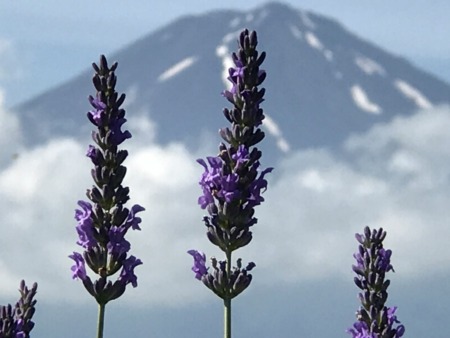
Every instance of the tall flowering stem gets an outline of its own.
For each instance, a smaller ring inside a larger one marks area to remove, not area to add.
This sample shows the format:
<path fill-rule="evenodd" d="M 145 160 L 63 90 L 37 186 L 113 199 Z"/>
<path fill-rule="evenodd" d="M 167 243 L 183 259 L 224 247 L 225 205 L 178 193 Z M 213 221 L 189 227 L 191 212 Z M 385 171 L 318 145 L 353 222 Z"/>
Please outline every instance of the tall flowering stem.
<path fill-rule="evenodd" d="M 79 208 L 75 212 L 75 218 L 77 222 L 76 230 L 79 238 L 77 242 L 84 250 L 82 254 L 75 252 L 69 256 L 76 263 L 72 266 L 73 278 L 81 280 L 85 288 L 96 300 L 99 305 L 99 312 L 97 338 L 103 337 L 103 333 L 105 306 L 109 301 L 116 299 L 124 293 L 127 285 L 137 286 L 137 278 L 133 271 L 135 267 L 142 264 L 141 260 L 128 253 L 132 245 L 124 238 L 128 230 L 140 230 L 141 218 L 135 215 L 145 209 L 139 205 L 133 205 L 130 210 L 124 206 L 129 199 L 129 188 L 122 185 L 126 172 L 126 168 L 123 164 L 128 155 L 128 151 L 117 149 L 125 140 L 131 137 L 130 131 L 121 131 L 122 125 L 126 122 L 124 109 L 120 108 L 125 98 L 124 93 L 119 96 L 115 89 L 117 78 L 115 74 L 117 63 L 109 67 L 106 58 L 102 54 L 99 64 L 92 64 L 95 71 L 93 79 L 94 86 L 97 91 L 95 97 L 90 96 L 89 101 L 94 108 L 86 114 L 88 119 L 97 129 L 91 133 L 95 145 L 89 145 L 86 155 L 92 161 L 94 168 L 90 171 L 95 184 L 87 192 L 88 201 L 78 201 Z M 86 264 L 96 276 L 94 282 L 89 276 L 86 270 Z M 111 281 L 112 275 L 116 275 L 115 280 Z"/>
<path fill-rule="evenodd" d="M 359 243 L 358 252 L 353 255 L 357 264 L 353 266 L 353 270 L 357 275 L 354 279 L 356 286 L 360 289 L 359 298 L 361 302 L 361 306 L 356 314 L 357 320 L 353 327 L 346 331 L 354 338 L 398 338 L 404 336 L 405 328 L 398 320 L 396 314 L 397 307 L 386 307 L 386 303 L 388 296 L 387 289 L 390 284 L 389 280 L 385 278 L 386 273 L 394 270 L 390 262 L 392 251 L 383 249 L 383 241 L 386 236 L 386 232 L 381 228 L 377 230 L 366 227 L 363 234 L 356 234 L 356 238 Z"/>
<path fill-rule="evenodd" d="M 206 209 L 208 213 L 204 218 L 208 239 L 225 253 L 225 260 L 221 262 L 212 257 L 210 269 L 206 267 L 206 255 L 196 250 L 187 251 L 194 257 L 194 265 L 192 269 L 200 280 L 219 297 L 224 300 L 224 338 L 231 338 L 231 300 L 245 290 L 250 284 L 252 276 L 249 272 L 256 266 L 252 261 L 243 269 L 241 258 L 237 260 L 236 265 L 232 267 L 232 252 L 248 244 L 252 239 L 251 227 L 258 222 L 254 215 L 254 208 L 265 200 L 260 194 L 267 188 L 266 174 L 272 171 L 272 167 L 260 171 L 261 152 L 256 146 L 264 137 L 264 133 L 260 128 L 265 115 L 260 107 L 265 90 L 259 88 L 266 76 L 265 71 L 259 68 L 266 57 L 263 51 L 260 55 L 256 49 L 258 43 L 256 31 L 243 30 L 238 40 L 239 50 L 231 55 L 235 66 L 230 68 L 228 80 L 232 83 L 232 89 L 223 91 L 223 96 L 234 106 L 230 109 L 225 108 L 223 113 L 232 126 L 220 129 L 220 134 L 224 142 L 220 143 L 218 156 L 197 160 L 205 168 L 199 183 L 204 193 L 197 199 L 202 209 Z"/>
<path fill-rule="evenodd" d="M 10 304 L 4 306 L 0 306 L 0 338 L 30 338 L 30 333 L 34 326 L 34 322 L 31 320 L 35 312 L 35 305 L 37 301 L 33 299 L 37 292 L 37 283 L 34 283 L 31 289 L 26 286 L 25 281 L 21 280 L 19 291 L 20 293 L 20 298 L 13 308 Z"/>

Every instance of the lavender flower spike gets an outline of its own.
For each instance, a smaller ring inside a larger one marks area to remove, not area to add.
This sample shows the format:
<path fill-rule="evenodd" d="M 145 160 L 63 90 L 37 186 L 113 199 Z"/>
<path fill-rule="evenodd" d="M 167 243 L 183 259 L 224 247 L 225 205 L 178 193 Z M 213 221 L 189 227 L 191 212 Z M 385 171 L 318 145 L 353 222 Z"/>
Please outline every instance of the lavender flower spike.
<path fill-rule="evenodd" d="M 37 292 L 37 283 L 34 283 L 30 290 L 25 284 L 25 281 L 21 280 L 19 291 L 21 295 L 20 299 L 13 308 L 10 304 L 4 306 L 0 306 L 0 337 L 23 338 L 30 338 L 30 333 L 34 326 L 34 322 L 31 320 L 35 312 L 35 305 L 37 301 L 33 299 Z"/>
<path fill-rule="evenodd" d="M 260 169 L 261 152 L 256 146 L 265 136 L 260 127 L 265 117 L 260 105 L 264 100 L 265 88 L 259 89 L 267 74 L 259 68 L 266 57 L 263 51 L 260 55 L 256 49 L 258 42 L 256 33 L 244 29 L 239 36 L 237 52 L 232 54 L 234 65 L 229 71 L 230 90 L 224 90 L 223 95 L 233 106 L 222 111 L 231 126 L 220 129 L 219 133 L 225 143 L 219 144 L 219 155 L 197 160 L 204 170 L 199 182 L 203 194 L 197 199 L 200 207 L 207 210 L 208 215 L 204 217 L 208 239 L 225 253 L 226 260 L 220 261 L 212 258 L 212 268 L 209 273 L 205 264 L 206 256 L 195 250 L 188 251 L 194 258 L 194 277 L 200 280 L 219 297 L 223 299 L 225 307 L 225 338 L 231 337 L 231 300 L 246 289 L 250 284 L 252 277 L 248 272 L 254 267 L 255 263 L 250 263 L 243 269 L 239 258 L 236 267 L 231 267 L 232 252 L 250 243 L 252 239 L 251 227 L 258 222 L 253 209 L 265 200 L 261 195 L 267 188 L 267 181 L 265 175 L 271 172 L 272 168 Z"/>
<path fill-rule="evenodd" d="M 385 307 L 388 296 L 387 289 L 391 282 L 385 278 L 386 273 L 393 270 L 390 260 L 393 251 L 384 249 L 382 243 L 386 236 L 386 232 L 381 229 L 371 231 L 369 227 L 365 227 L 364 234 L 356 234 L 356 238 L 359 243 L 358 252 L 354 254 L 357 264 L 353 266 L 353 270 L 357 275 L 354 280 L 355 283 L 360 290 L 359 297 L 362 305 L 357 312 L 357 322 L 347 331 L 354 338 L 399 338 L 403 336 L 406 328 L 397 320 L 395 313 L 398 307 Z"/>
<path fill-rule="evenodd" d="M 207 236 L 211 242 L 226 253 L 231 252 L 249 243 L 253 239 L 250 227 L 258 221 L 254 216 L 254 207 L 264 201 L 261 194 L 267 187 L 266 174 L 272 171 L 272 167 L 260 171 L 260 164 L 261 152 L 254 146 L 264 138 L 264 134 L 259 127 L 264 119 L 264 114 L 260 104 L 263 100 L 265 90 L 257 88 L 264 80 L 266 76 L 265 71 L 259 68 L 265 58 L 264 52 L 259 55 L 256 49 L 257 43 L 256 32 L 245 30 L 240 34 L 238 52 L 232 54 L 235 66 L 229 70 L 229 80 L 232 85 L 231 91 L 226 90 L 222 93 L 234 106 L 230 109 L 224 109 L 224 114 L 232 126 L 220 129 L 220 134 L 226 143 L 221 143 L 219 147 L 219 155 L 215 157 L 207 157 L 207 162 L 200 158 L 198 162 L 205 168 L 199 183 L 203 193 L 198 200 L 202 209 L 207 209 L 209 215 L 203 219 L 207 228 Z"/>
<path fill-rule="evenodd" d="M 95 96 L 88 97 L 93 108 L 87 113 L 88 120 L 97 128 L 92 134 L 92 138 L 95 145 L 89 145 L 86 155 L 91 161 L 94 167 L 91 172 L 94 183 L 93 187 L 87 191 L 87 197 L 90 201 L 78 201 L 79 209 L 75 210 L 76 228 L 78 236 L 77 244 L 83 248 L 83 253 L 74 252 L 70 257 L 76 263 L 71 267 L 73 278 L 81 280 L 85 288 L 96 300 L 99 305 L 99 313 L 98 338 L 103 336 L 103 322 L 104 306 L 110 301 L 118 298 L 125 292 L 127 284 L 137 288 L 137 277 L 134 272 L 135 267 L 142 264 L 141 260 L 130 254 L 131 244 L 125 238 L 129 229 L 140 230 L 141 218 L 136 215 L 145 209 L 139 205 L 135 205 L 128 209 L 125 205 L 129 198 L 129 188 L 122 185 L 126 172 L 126 168 L 123 164 L 128 155 L 127 150 L 119 150 L 119 146 L 126 140 L 131 137 L 131 132 L 122 130 L 125 121 L 125 110 L 120 108 L 126 98 L 124 94 L 119 95 L 115 89 L 117 78 L 115 74 L 117 63 L 109 67 L 106 59 L 102 54 L 99 64 L 92 64 L 95 71 L 93 83 L 97 92 Z M 93 282 L 88 274 L 88 270 L 97 276 Z"/>

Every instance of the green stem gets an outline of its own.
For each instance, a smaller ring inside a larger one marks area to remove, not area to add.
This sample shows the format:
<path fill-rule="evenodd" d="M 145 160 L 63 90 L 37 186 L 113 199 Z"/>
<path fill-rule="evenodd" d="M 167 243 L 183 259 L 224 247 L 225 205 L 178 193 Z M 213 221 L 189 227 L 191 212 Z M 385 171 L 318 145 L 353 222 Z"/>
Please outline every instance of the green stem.
<path fill-rule="evenodd" d="M 224 338 L 231 338 L 231 299 L 225 299 L 224 302 Z"/>
<path fill-rule="evenodd" d="M 231 290 L 227 290 L 227 296 L 224 300 L 224 338 L 231 338 Z M 227 275 L 228 279 L 230 277 L 231 269 L 231 251 L 230 251 L 226 253 L 226 265 Z"/>
<path fill-rule="evenodd" d="M 97 338 L 103 338 L 104 319 L 105 309 L 105 304 L 99 304 L 98 318 L 97 329 Z"/>

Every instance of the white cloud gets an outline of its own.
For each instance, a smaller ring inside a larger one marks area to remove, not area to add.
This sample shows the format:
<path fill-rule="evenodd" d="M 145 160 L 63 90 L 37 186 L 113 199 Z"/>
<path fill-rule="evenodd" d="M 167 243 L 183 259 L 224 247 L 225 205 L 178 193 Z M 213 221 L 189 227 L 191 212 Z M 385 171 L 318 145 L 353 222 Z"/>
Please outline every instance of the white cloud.
<path fill-rule="evenodd" d="M 339 159 L 326 150 L 310 150 L 299 152 L 284 163 L 279 179 L 272 183 L 267 194 L 267 202 L 259 213 L 262 225 L 255 227 L 258 238 L 250 249 L 259 262 L 264 277 L 277 266 L 281 268 L 289 264 L 287 271 L 277 270 L 276 277 L 282 280 L 296 281 L 313 278 L 331 278 L 338 276 L 348 279 L 352 262 L 351 253 L 356 250 L 355 232 L 361 232 L 364 226 L 383 227 L 389 232 L 386 245 L 394 250 L 393 263 L 398 273 L 398 278 L 421 278 L 428 274 L 450 270 L 448 239 L 450 235 L 448 224 L 450 217 L 449 203 L 450 177 L 450 128 L 450 107 L 443 107 L 430 111 L 422 111 L 410 117 L 397 118 L 393 122 L 372 128 L 368 133 L 351 137 L 345 146 L 351 161 Z"/>
<path fill-rule="evenodd" d="M 20 126 L 20 122 L 18 118 L 11 112 L 6 109 L 4 105 L 4 95 L 2 90 L 0 88 L 0 122 L 1 120 L 0 129 L 0 168 L 14 160 L 18 156 L 22 146 L 22 134 Z"/>
<path fill-rule="evenodd" d="M 16 289 L 21 278 L 31 281 L 38 281 L 40 285 L 40 296 L 48 300 L 67 299 L 76 302 L 90 300 L 88 295 L 80 296 L 84 291 L 80 283 L 71 280 L 70 261 L 67 257 L 72 251 L 80 249 L 75 245 L 76 239 L 74 213 L 77 200 L 84 199 L 85 190 L 91 186 L 89 161 L 84 155 L 85 147 L 70 139 L 60 139 L 21 153 L 17 160 L 0 172 L 1 220 L 4 225 L 0 242 L 2 249 L 8 255 L 2 255 L 0 277 L 3 281 L 2 294 L 9 294 Z M 135 148 L 126 163 L 128 167 L 127 183 L 131 186 L 131 200 L 142 205 L 147 209 L 143 214 L 142 232 L 130 234 L 133 253 L 145 262 L 144 266 L 138 268 L 139 282 L 146 286 L 130 294 L 153 303 L 177 304 L 181 297 L 196 300 L 195 292 L 186 292 L 189 288 L 179 288 L 179 280 L 185 280 L 188 286 L 193 276 L 190 270 L 191 259 L 185 252 L 194 245 L 200 245 L 203 226 L 201 220 L 202 214 L 196 204 L 198 189 L 196 185 L 201 168 L 182 145 L 171 145 L 165 148 L 149 144 L 144 147 L 135 144 Z M 69 289 L 74 292 L 64 294 Z"/>
<path fill-rule="evenodd" d="M 450 135 L 447 128 L 449 124 L 449 107 L 444 106 L 429 110 L 423 110 L 411 117 L 398 117 L 388 124 L 381 124 L 374 127 L 366 134 L 353 136 L 348 139 L 345 146 L 349 151 L 357 155 L 358 161 L 366 170 L 384 172 L 390 175 L 394 174 L 403 167 L 398 162 L 409 162 L 402 165 L 407 172 L 413 169 L 418 173 L 409 180 L 415 182 L 428 178 L 445 182 L 447 178 L 450 154 L 450 149 L 448 145 L 450 141 Z M 398 177 L 405 173 L 400 172 Z"/>
<path fill-rule="evenodd" d="M 261 283 L 273 284 L 282 281 L 297 283 L 301 281 L 340 278 L 351 281 L 352 255 L 357 246 L 353 236 L 367 225 L 374 227 L 382 226 L 388 230 L 386 245 L 394 250 L 393 263 L 399 278 L 419 278 L 423 275 L 446 271 L 450 268 L 448 240 L 450 233 L 448 228 L 450 195 L 450 148 L 450 108 L 444 108 L 420 112 L 411 117 L 399 118 L 390 123 L 376 126 L 364 134 L 350 137 L 345 145 L 350 159 L 344 160 L 323 149 L 311 149 L 294 153 L 276 167 L 265 196 L 266 202 L 255 211 L 260 222 L 254 226 L 254 239 L 249 246 L 238 251 L 233 257 L 242 257 L 245 262 L 253 260 L 258 264 L 254 273 Z M 85 189 L 91 187 L 90 162 L 84 155 L 86 146 L 70 139 L 60 139 L 21 152 L 19 157 L 0 171 L 0 213 L 3 226 L 0 242 L 4 254 L 0 260 L 0 277 L 4 282 L 1 294 L 10 294 L 16 290 L 20 278 L 40 283 L 40 296 L 49 301 L 70 297 L 71 302 L 92 301 L 79 282 L 71 280 L 69 253 L 77 249 L 73 215 L 77 200 L 84 198 Z M 210 153 L 193 154 L 181 144 L 162 146 L 139 136 L 147 134 L 145 128 L 136 133 L 128 145 L 130 155 L 125 163 L 128 169 L 125 183 L 131 187 L 131 201 L 144 206 L 142 231 L 129 233 L 133 254 L 144 260 L 144 265 L 137 268 L 139 287 L 127 292 L 124 300 L 149 306 L 189 304 L 207 299 L 211 294 L 195 280 L 191 271 L 192 259 L 185 251 L 194 248 L 205 251 L 209 255 L 223 256 L 206 240 L 204 225 L 201 220 L 204 213 L 196 204 L 200 189 L 197 182 L 203 169 L 194 160 Z"/>
<path fill-rule="evenodd" d="M 55 140 L 46 145 L 22 151 L 16 160 L 0 172 L 0 189 L 2 234 L 0 238 L 1 246 L 4 253 L 1 259 L 3 265 L 7 266 L 6 270 L 2 269 L 0 273 L 2 280 L 7 276 L 8 268 L 15 276 L 23 276 L 27 281 L 37 281 L 41 283 L 40 294 L 51 297 L 54 289 L 60 297 L 61 288 L 67 287 L 67 256 L 73 234 L 73 211 L 76 200 L 83 197 L 84 190 L 79 189 L 81 182 L 86 182 L 89 175 L 87 163 L 83 160 L 84 150 L 72 140 Z M 7 293 L 17 289 L 19 280 L 14 281 L 9 279 L 12 284 L 4 285 L 1 292 Z"/>

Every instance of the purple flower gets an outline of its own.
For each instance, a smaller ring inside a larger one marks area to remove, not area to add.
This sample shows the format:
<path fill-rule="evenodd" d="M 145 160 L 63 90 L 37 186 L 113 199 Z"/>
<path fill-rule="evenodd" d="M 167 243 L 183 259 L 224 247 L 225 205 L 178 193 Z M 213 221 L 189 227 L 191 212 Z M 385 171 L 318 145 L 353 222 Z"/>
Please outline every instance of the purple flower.
<path fill-rule="evenodd" d="M 94 247 L 97 243 L 94 236 L 94 228 L 92 219 L 91 215 L 92 211 L 92 207 L 90 203 L 83 201 L 78 201 L 78 205 L 82 208 L 75 210 L 75 218 L 78 222 L 76 228 L 79 238 L 77 244 L 87 249 Z"/>
<path fill-rule="evenodd" d="M 196 278 L 201 281 L 202 276 L 206 275 L 208 270 L 206 267 L 206 258 L 205 254 L 199 251 L 195 250 L 189 250 L 187 253 L 193 256 L 194 260 L 194 267 L 193 265 L 192 270 L 195 274 L 195 278 Z"/>
<path fill-rule="evenodd" d="M 370 333 L 365 322 L 360 321 L 356 321 L 358 322 L 354 323 L 353 328 L 348 329 L 346 332 L 351 334 L 353 338 L 378 338 L 378 336 L 374 333 Z"/>
<path fill-rule="evenodd" d="M 380 269 L 386 271 L 384 272 L 389 272 L 390 270 L 395 271 L 390 263 L 390 258 L 392 254 L 392 251 L 390 250 L 386 250 L 383 248 L 382 247 L 379 251 L 379 267 Z"/>
<path fill-rule="evenodd" d="M 95 155 L 97 150 L 94 146 L 90 145 L 88 147 L 87 153 L 86 151 L 86 156 L 92 159 L 92 158 L 96 156 Z"/>
<path fill-rule="evenodd" d="M 210 204 L 214 203 L 214 197 L 223 202 L 229 203 L 241 197 L 241 192 L 239 186 L 239 175 L 236 173 L 222 174 L 222 160 L 218 157 L 208 157 L 207 159 L 211 168 L 209 169 L 205 161 L 201 159 L 197 160 L 205 169 L 203 174 L 199 183 L 202 187 L 203 195 L 199 197 L 198 202 L 203 210 Z"/>
<path fill-rule="evenodd" d="M 244 70 L 246 67 L 244 66 L 242 61 L 236 58 L 234 59 L 235 65 L 236 67 L 229 68 L 228 72 L 230 77 L 226 78 L 232 83 L 232 87 L 230 91 L 225 91 L 222 95 L 227 96 L 225 92 L 227 92 L 231 94 L 231 96 L 237 93 L 239 89 L 239 85 L 243 82 L 244 78 Z"/>
<path fill-rule="evenodd" d="M 88 113 L 97 126 L 99 126 L 102 124 L 102 120 L 105 118 L 106 112 L 105 112 L 107 105 L 99 99 L 97 98 L 93 98 L 92 96 L 88 98 L 91 104 L 94 108 L 95 109 L 88 112 Z"/>
<path fill-rule="evenodd" d="M 354 253 L 353 256 L 355 259 L 357 263 L 357 265 L 355 266 L 353 266 L 353 270 L 358 273 L 358 271 L 363 271 L 364 269 L 364 261 L 362 255 L 358 252 L 359 253 Z"/>
<path fill-rule="evenodd" d="M 74 252 L 72 252 L 74 253 L 68 257 L 72 259 L 75 261 L 75 265 L 72 266 L 71 269 L 73 273 L 72 279 L 80 279 L 84 281 L 87 277 L 84 259 L 80 253 Z"/>
<path fill-rule="evenodd" d="M 109 241 L 107 244 L 107 248 L 108 252 L 116 257 L 118 257 L 125 253 L 126 253 L 130 250 L 131 246 L 130 244 L 124 237 L 127 231 L 127 229 L 123 227 L 112 226 L 109 230 Z"/>
<path fill-rule="evenodd" d="M 199 184 L 202 186 L 203 195 L 199 197 L 198 202 L 203 210 L 210 204 L 214 202 L 213 194 L 216 194 L 219 187 L 221 178 L 220 176 L 220 172 L 222 165 L 222 160 L 218 157 L 206 157 L 211 169 L 210 171 L 206 163 L 203 159 L 198 159 L 197 162 L 203 166 L 205 170 L 201 177 Z"/>
<path fill-rule="evenodd" d="M 131 227 L 134 230 L 142 230 L 139 226 L 142 220 L 140 217 L 136 217 L 137 212 L 146 211 L 144 210 L 146 209 L 141 206 L 136 204 L 137 205 L 133 205 L 133 206 L 129 212 L 127 219 L 125 222 L 125 228 L 127 229 Z"/>
<path fill-rule="evenodd" d="M 133 287 L 137 287 L 137 277 L 134 273 L 134 268 L 137 266 L 142 264 L 142 261 L 134 256 L 131 256 L 123 262 L 123 267 L 120 275 L 119 280 L 126 285 L 127 284 L 131 283 Z"/>
<path fill-rule="evenodd" d="M 112 134 L 112 138 L 111 139 L 112 143 L 116 145 L 120 145 L 121 143 L 127 139 L 131 138 L 131 133 L 128 131 L 123 132 L 121 129 L 122 125 L 126 122 L 126 119 L 122 118 L 120 119 L 116 119 L 111 123 L 110 128 Z"/>
<path fill-rule="evenodd" d="M 99 150 L 93 146 L 91 145 L 89 145 L 86 154 L 87 157 L 89 157 L 94 165 L 99 165 L 100 163 L 101 154 Z"/>
<path fill-rule="evenodd" d="M 393 307 L 389 307 L 388 306 L 387 311 L 388 322 L 391 328 L 392 326 L 393 328 L 394 324 L 400 324 L 400 322 L 397 318 L 395 314 L 397 307 L 395 306 Z M 398 325 L 396 329 L 396 333 L 395 338 L 398 338 L 403 336 L 405 331 L 405 329 L 404 325 Z"/>
<path fill-rule="evenodd" d="M 229 203 L 236 199 L 240 197 L 241 193 L 238 188 L 239 178 L 238 174 L 234 173 L 220 177 L 219 183 L 217 189 L 217 197 Z"/>
<path fill-rule="evenodd" d="M 15 330 L 15 338 L 25 338 L 27 337 L 25 331 L 24 333 L 23 328 L 24 324 L 22 319 L 18 319 L 16 322 L 16 326 L 14 332 Z"/>
<path fill-rule="evenodd" d="M 78 205 L 82 208 L 80 209 L 76 209 L 75 212 L 75 218 L 78 222 L 82 223 L 91 220 L 92 206 L 89 202 L 87 202 L 80 200 L 79 202 L 78 200 Z"/>
<path fill-rule="evenodd" d="M 400 322 L 398 321 L 396 316 L 395 313 L 397 309 L 397 307 L 395 306 L 393 307 L 388 307 L 387 310 L 387 315 L 388 319 L 391 324 L 396 323 Z"/>
<path fill-rule="evenodd" d="M 232 158 L 235 162 L 235 171 L 237 168 L 237 170 L 241 169 L 249 162 L 250 158 L 250 156 L 248 148 L 244 145 L 240 145 L 237 150 L 236 153 L 232 155 Z"/>
<path fill-rule="evenodd" d="M 273 168 L 266 168 L 265 170 L 261 172 L 258 178 L 250 184 L 249 189 L 250 195 L 248 199 L 248 203 L 253 207 L 254 206 L 260 205 L 264 200 L 265 199 L 261 196 L 261 192 L 265 191 L 267 188 L 267 180 L 264 179 L 265 174 L 272 172 Z"/>
<path fill-rule="evenodd" d="M 228 79 L 234 84 L 237 84 L 240 78 L 242 81 L 244 78 L 244 70 L 246 67 L 244 66 L 242 61 L 236 58 L 234 61 L 236 66 L 234 69 L 233 67 L 229 68 L 229 75 L 230 75 Z"/>

